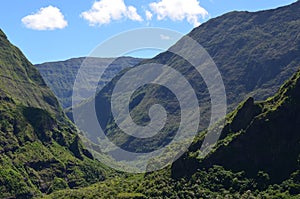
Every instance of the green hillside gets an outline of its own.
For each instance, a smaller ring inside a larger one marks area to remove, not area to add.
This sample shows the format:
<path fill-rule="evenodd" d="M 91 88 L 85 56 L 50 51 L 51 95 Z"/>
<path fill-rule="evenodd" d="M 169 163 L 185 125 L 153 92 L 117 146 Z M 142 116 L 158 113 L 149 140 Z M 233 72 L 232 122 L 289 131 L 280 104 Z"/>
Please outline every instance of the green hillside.
<path fill-rule="evenodd" d="M 191 84 L 196 92 L 201 110 L 201 118 L 200 131 L 187 151 L 170 166 L 158 171 L 141 174 L 120 173 L 108 168 L 94 158 L 82 143 L 79 131 L 65 115 L 55 96 L 47 86 L 39 72 L 25 57 L 19 49 L 10 43 L 4 33 L 0 29 L 0 198 L 124 198 L 176 198 L 197 199 L 201 198 L 256 199 L 296 199 L 300 197 L 300 58 L 300 0 L 291 5 L 276 9 L 258 12 L 232 12 L 211 20 L 192 31 L 189 36 L 199 42 L 211 55 L 221 72 L 227 93 L 229 110 L 224 127 L 216 123 L 214 127 L 223 129 L 219 140 L 211 152 L 203 158 L 200 149 L 206 133 L 210 114 L 210 100 L 208 90 L 202 78 L 186 60 L 170 52 L 163 53 L 150 60 L 144 60 L 140 63 L 156 63 L 167 64 L 181 73 Z M 119 73 L 97 95 L 95 101 L 91 100 L 77 108 L 88 114 L 88 109 L 96 105 L 97 115 L 106 131 L 107 136 L 117 145 L 131 152 L 147 152 L 169 143 L 178 127 L 179 105 L 174 96 L 168 89 L 153 84 L 139 88 L 133 95 L 129 104 L 131 115 L 136 123 L 143 125 L 149 122 L 148 109 L 154 104 L 161 101 L 168 114 L 167 128 L 152 139 L 134 139 L 123 133 L 114 122 L 110 108 L 110 97 L 115 84 L 130 68 L 124 69 L 117 63 Z M 75 59 L 60 63 L 61 68 L 54 64 L 39 66 L 49 76 L 48 83 L 66 107 L 69 102 L 70 86 L 81 59 Z M 171 48 L 179 48 L 193 57 L 193 50 L 181 40 Z M 107 81 L 116 73 L 112 71 L 103 82 Z M 65 81 L 56 68 L 66 75 Z M 73 69 L 68 73 L 68 67 Z"/>
<path fill-rule="evenodd" d="M 54 95 L 46 85 L 36 68 L 26 59 L 20 50 L 9 42 L 3 32 L 0 30 L 0 65 L 1 69 L 0 80 L 0 183 L 0 198 L 30 198 L 34 196 L 41 196 L 42 193 L 50 193 L 55 190 L 85 186 L 105 179 L 107 169 L 105 169 L 99 162 L 95 161 L 90 153 L 83 147 L 77 134 L 77 130 L 65 116 Z"/>
<path fill-rule="evenodd" d="M 142 175 L 131 175 L 121 178 L 117 177 L 94 185 L 76 190 L 63 190 L 51 194 L 45 198 L 163 198 L 234 198 L 238 199 L 243 198 L 295 198 L 300 198 L 300 167 L 299 163 L 300 151 L 300 136 L 299 132 L 300 116 L 300 70 L 291 79 L 286 82 L 274 96 L 262 102 L 255 102 L 252 97 L 240 104 L 237 109 L 227 116 L 225 128 L 222 133 L 222 137 L 212 152 L 204 159 L 199 156 L 199 150 L 203 137 L 199 136 L 190 147 L 189 151 L 173 164 L 171 168 L 167 168 L 162 170 Z"/>
<path fill-rule="evenodd" d="M 300 112 L 300 70 L 288 81 L 281 87 L 276 95 L 263 102 L 254 102 L 253 98 L 250 98 L 241 104 L 235 111 L 228 115 L 226 124 L 222 132 L 221 139 L 215 148 L 208 156 L 203 159 L 199 158 L 199 163 L 192 166 L 182 158 L 173 165 L 173 172 L 174 176 L 187 175 L 194 172 L 199 167 L 204 167 L 209 168 L 215 165 L 220 165 L 227 169 L 234 171 L 244 171 L 249 177 L 253 177 L 260 171 L 267 173 L 270 178 L 270 182 L 277 183 L 288 178 L 291 174 L 299 169 L 300 141 L 299 127 L 300 123 L 299 110 Z M 199 153 L 199 146 L 203 140 L 200 135 L 197 142 L 196 140 L 190 148 L 190 154 L 194 154 Z M 182 169 L 188 164 L 190 169 Z"/>
<path fill-rule="evenodd" d="M 168 168 L 158 171 L 141 175 L 127 175 L 127 177 L 115 178 L 76 190 L 63 190 L 51 194 L 45 198 L 195 198 L 295 198 L 300 198 L 300 169 L 299 165 L 300 149 L 300 136 L 299 132 L 300 116 L 299 104 L 300 100 L 299 41 L 299 26 L 293 24 L 299 24 L 299 2 L 288 6 L 277 9 L 255 13 L 239 12 L 230 13 L 216 19 L 212 19 L 189 34 L 206 43 L 206 47 L 215 60 L 223 75 L 232 111 L 226 118 L 226 122 L 220 139 L 209 155 L 203 158 L 199 150 L 203 141 L 206 131 L 199 133 L 187 152 Z M 151 88 L 147 87 L 145 91 L 141 89 L 134 93 L 131 104 L 132 112 L 141 113 L 142 109 L 137 106 L 147 107 L 151 101 L 150 94 L 154 97 L 160 97 L 165 104 L 172 105 L 171 101 L 166 96 L 167 91 L 157 87 Z M 105 117 L 109 127 L 108 132 L 122 147 L 129 149 L 140 146 L 144 147 L 146 143 L 137 142 L 122 136 L 111 122 L 111 117 Z M 179 70 L 186 70 L 189 66 L 183 61 L 178 61 L 178 57 L 169 53 L 164 53 L 149 61 L 172 64 Z M 106 95 L 111 93 L 113 86 L 125 71 L 122 72 L 106 86 L 95 99 L 103 99 Z M 98 105 L 99 110 L 109 111 L 109 105 L 105 101 Z M 147 123 L 147 116 L 136 114 L 137 122 Z M 247 41 L 238 48 L 233 43 L 246 36 Z M 226 34 L 230 33 L 234 35 L 227 39 Z M 192 78 L 196 85 L 202 87 Z M 215 39 L 208 40 L 209 36 Z M 205 91 L 199 96 L 204 96 Z M 197 36 L 199 31 L 203 33 Z"/>
<path fill-rule="evenodd" d="M 62 114 L 60 107 L 55 97 L 52 93 L 48 88 L 39 73 L 33 65 L 28 62 L 28 61 L 19 49 L 9 43 L 5 34 L 0 30 L 0 44 L 1 48 L 0 55 L 0 73 L 1 83 L 0 85 L 1 93 L 6 93 L 9 97 L 13 97 L 15 101 L 24 105 L 38 108 L 42 108 L 57 116 Z"/>
<path fill-rule="evenodd" d="M 291 5 L 271 10 L 256 12 L 232 12 L 211 20 L 204 24 L 196 28 L 187 35 L 195 40 L 205 48 L 211 56 L 219 69 L 223 79 L 226 90 L 228 109 L 230 112 L 241 102 L 251 96 L 258 100 L 263 100 L 270 96 L 274 95 L 281 85 L 294 73 L 298 70 L 300 62 L 300 38 L 299 34 L 300 30 L 300 3 L 299 1 Z M 159 135 L 152 139 L 137 139 L 123 133 L 118 127 L 112 117 L 110 99 L 114 87 L 116 83 L 126 71 L 123 71 L 117 76 L 98 93 L 95 99 L 96 103 L 97 116 L 101 123 L 102 128 L 106 129 L 106 133 L 114 143 L 123 148 L 130 151 L 151 151 L 164 144 L 169 143 L 173 135 L 168 133 L 170 129 L 174 132 L 178 127 L 178 122 L 180 118 L 179 112 L 180 108 L 177 99 L 165 87 L 148 85 L 136 91 L 132 97 L 130 106 L 131 115 L 134 121 L 140 124 L 147 124 L 149 121 L 148 111 L 151 106 L 157 102 L 162 104 L 170 117 L 168 125 Z M 201 76 L 192 68 L 191 64 L 181 57 L 170 52 L 164 52 L 152 59 L 143 61 L 141 64 L 150 63 L 156 63 L 165 64 L 179 71 L 189 82 L 193 87 L 198 98 L 201 111 L 201 117 L 200 130 L 208 128 L 211 108 L 210 97 L 207 87 Z M 180 49 L 193 57 L 193 49 L 181 39 L 172 49 Z M 87 107 L 95 105 L 93 100 L 90 104 L 84 104 L 77 110 L 87 110 Z M 162 79 L 166 77 L 159 77 L 157 79 Z M 133 76 L 131 79 L 138 78 Z"/>

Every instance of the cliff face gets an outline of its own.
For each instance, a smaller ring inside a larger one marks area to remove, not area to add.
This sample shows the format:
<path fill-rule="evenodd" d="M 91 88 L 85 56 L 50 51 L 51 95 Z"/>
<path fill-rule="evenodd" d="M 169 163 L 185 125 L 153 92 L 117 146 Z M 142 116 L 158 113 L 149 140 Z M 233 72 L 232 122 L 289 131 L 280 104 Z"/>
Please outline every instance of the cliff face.
<path fill-rule="evenodd" d="M 83 148 L 76 129 L 65 116 L 55 96 L 46 85 L 36 68 L 29 62 L 18 48 L 12 45 L 2 31 L 0 31 L 0 142 L 0 198 L 29 198 L 34 196 L 38 196 L 42 193 L 49 193 L 58 189 L 83 186 L 104 179 L 104 170 L 102 165 L 93 159 L 90 153 Z"/>
<path fill-rule="evenodd" d="M 103 86 L 108 82 L 118 73 L 125 68 L 132 67 L 141 62 L 143 59 L 129 57 L 111 58 L 100 58 L 84 57 L 82 58 L 75 58 L 64 61 L 53 62 L 49 62 L 41 64 L 37 64 L 36 66 L 39 71 L 50 88 L 55 94 L 64 109 L 68 108 L 72 106 L 72 95 L 74 83 L 78 72 L 82 64 L 83 63 L 91 68 L 95 75 L 90 74 L 91 78 L 87 80 L 87 84 Z M 104 73 L 101 78 L 99 83 L 99 78 L 96 71 L 102 71 L 105 69 Z M 86 90 L 89 91 L 88 87 Z"/>
<path fill-rule="evenodd" d="M 300 13 L 300 2 L 276 9 L 258 12 L 232 12 L 211 20 L 204 24 L 196 28 L 187 35 L 195 40 L 205 48 L 211 56 L 216 64 L 222 76 L 226 90 L 228 106 L 228 110 L 231 111 L 241 102 L 251 96 L 256 100 L 264 100 L 276 93 L 280 86 L 298 70 L 300 63 Z M 166 131 L 161 131 L 160 134 L 153 139 L 146 139 L 142 140 L 134 138 L 124 134 L 115 123 L 110 110 L 110 98 L 114 87 L 116 83 L 125 72 L 120 73 L 97 94 L 96 101 L 97 116 L 110 139 L 119 146 L 130 151 L 151 151 L 170 141 L 173 137 Z M 180 118 L 179 112 L 180 108 L 177 99 L 168 90 L 163 87 L 153 86 L 149 85 L 139 89 L 132 97 L 130 108 L 131 115 L 136 122 L 143 125 L 149 123 L 148 109 L 156 102 L 161 103 L 166 110 L 170 119 L 166 129 L 177 129 Z M 207 87 L 201 76 L 192 67 L 186 60 L 170 52 L 164 52 L 152 59 L 144 61 L 141 64 L 150 63 L 158 63 L 167 65 L 179 71 L 189 82 L 193 87 L 196 93 L 201 111 L 201 118 L 200 129 L 202 130 L 208 127 L 211 110 L 210 97 Z M 184 50 L 189 55 L 193 56 L 193 50 L 189 45 L 180 41 L 171 48 Z M 81 108 L 92 106 L 94 107 L 94 104 L 87 105 L 83 104 Z M 162 76 L 158 78 L 167 78 Z"/>
<path fill-rule="evenodd" d="M 300 70 L 289 80 L 282 86 L 276 95 L 263 102 L 256 102 L 251 98 L 240 105 L 239 108 L 228 116 L 226 125 L 222 132 L 221 139 L 214 150 L 205 158 L 198 161 L 194 159 L 190 159 L 186 156 L 177 161 L 173 166 L 173 172 L 174 176 L 189 175 L 199 168 L 209 168 L 215 165 L 220 165 L 227 169 L 237 172 L 244 171 L 249 177 L 255 177 L 259 171 L 263 171 L 269 175 L 271 182 L 276 183 L 281 182 L 289 178 L 291 174 L 299 169 L 300 141 L 300 135 L 299 131 L 300 123 Z M 198 152 L 199 148 L 196 147 L 201 144 L 201 140 L 195 143 L 190 147 L 191 152 Z M 195 163 L 189 166 L 192 169 L 187 172 L 182 168 L 192 161 Z"/>
<path fill-rule="evenodd" d="M 300 122 L 299 108 L 300 96 L 299 45 L 299 18 L 300 1 L 292 5 L 272 10 L 253 13 L 243 12 L 233 12 L 209 21 L 192 31 L 189 35 L 202 44 L 209 52 L 217 64 L 223 76 L 227 91 L 229 104 L 232 111 L 227 117 L 225 126 L 218 143 L 208 156 L 202 158 L 199 154 L 205 131 L 201 132 L 195 139 L 188 151 L 169 168 L 143 175 L 129 175 L 125 177 L 118 177 L 83 188 L 72 190 L 64 190 L 50 194 L 48 198 L 196 198 L 299 198 L 300 190 L 300 170 L 299 166 L 300 142 L 299 126 Z M 115 84 L 125 71 L 123 71 L 106 86 L 96 97 L 101 103 L 96 105 L 103 126 L 108 128 L 107 134 L 121 146 L 132 151 L 142 149 L 160 146 L 161 139 L 145 142 L 129 139 L 118 131 L 111 116 L 109 98 Z M 145 124 L 148 120 L 147 110 L 155 97 L 172 114 L 177 112 L 177 104 L 172 101 L 174 96 L 166 89 L 158 87 L 145 87 L 134 93 L 130 105 L 133 117 L 138 124 Z M 202 109 L 206 107 L 204 103 L 210 100 L 203 81 L 194 71 L 188 71 L 190 65 L 172 53 L 166 51 L 155 58 L 144 62 L 156 62 L 169 65 L 183 73 L 196 89 L 197 94 Z M 204 120 L 209 114 L 209 109 L 204 109 Z M 77 144 L 72 144 L 71 150 L 77 155 L 78 150 L 73 150 Z M 7 96 L 3 95 L 3 100 L 10 100 Z M 179 123 L 173 122 L 174 128 Z M 187 46 L 183 50 L 190 51 Z M 73 143 L 79 143 L 77 138 Z M 89 104 L 94 108 L 96 104 Z M 79 107 L 84 109 L 86 105 Z"/>

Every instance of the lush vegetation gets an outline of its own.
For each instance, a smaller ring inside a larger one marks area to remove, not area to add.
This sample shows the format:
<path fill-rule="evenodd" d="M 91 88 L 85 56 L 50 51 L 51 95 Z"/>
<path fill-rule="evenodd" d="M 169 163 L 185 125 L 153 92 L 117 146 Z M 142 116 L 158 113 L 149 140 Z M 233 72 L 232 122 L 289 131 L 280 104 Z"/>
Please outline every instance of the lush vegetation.
<path fill-rule="evenodd" d="M 228 115 L 221 139 L 211 153 L 203 159 L 199 155 L 199 145 L 203 141 L 202 133 L 192 144 L 188 152 L 173 164 L 171 168 L 166 168 L 156 172 L 118 177 L 101 182 L 88 187 L 75 190 L 64 190 L 52 193 L 44 198 L 161 198 L 237 198 L 300 198 L 300 167 L 299 163 L 300 151 L 299 146 L 300 136 L 297 126 L 300 122 L 300 108 L 299 104 L 300 96 L 300 71 L 282 86 L 276 95 L 263 102 L 254 102 L 253 97 L 240 104 L 237 109 Z"/>
<path fill-rule="evenodd" d="M 0 198 L 30 198 L 36 196 L 40 196 L 44 193 L 50 193 L 56 190 L 84 186 L 100 181 L 105 179 L 106 174 L 109 170 L 103 167 L 99 162 L 94 160 L 90 153 L 84 149 L 78 136 L 77 130 L 71 122 L 65 116 L 54 95 L 46 85 L 36 69 L 15 46 L 11 45 L 2 31 L 0 31 L 0 66 L 1 70 L 0 79 L 1 82 L 0 87 Z"/>
<path fill-rule="evenodd" d="M 200 41 L 207 48 L 218 64 L 223 75 L 230 103 L 232 107 L 249 94 L 255 97 L 246 98 L 228 117 L 220 140 L 211 153 L 203 159 L 199 150 L 206 132 L 200 133 L 191 146 L 188 152 L 175 162 L 170 168 L 144 175 L 133 175 L 101 182 L 89 187 L 77 190 L 64 190 L 50 194 L 50 198 L 78 198 L 82 197 L 93 198 L 144 198 L 286 198 L 299 198 L 300 191 L 299 180 L 299 145 L 300 137 L 298 132 L 300 120 L 299 114 L 300 72 L 296 74 L 280 88 L 281 83 L 299 69 L 299 59 L 297 55 L 299 51 L 299 37 L 292 32 L 300 27 L 292 25 L 299 23 L 298 13 L 294 15 L 294 11 L 300 8 L 299 3 L 280 9 L 256 13 L 234 12 L 213 20 L 192 31 L 189 35 Z M 134 117 L 143 124 L 147 122 L 147 116 L 142 115 L 148 111 L 140 111 L 154 102 L 152 98 L 157 98 L 169 105 L 174 104 L 166 90 L 155 87 L 144 87 L 135 92 L 130 105 Z M 125 137 L 116 130 L 115 124 L 111 123 L 112 119 L 106 118 L 108 128 L 107 133 L 122 147 L 137 147 L 141 143 Z M 189 65 L 170 53 L 164 53 L 150 61 L 168 64 L 184 72 Z M 103 104 L 98 105 L 99 110 L 108 112 L 109 102 L 103 103 L 105 96 L 110 94 L 115 83 L 122 74 L 121 72 L 96 98 L 101 98 Z M 187 75 L 195 84 L 197 88 L 201 88 L 201 83 L 198 84 L 196 76 Z M 279 89 L 278 93 L 262 102 L 255 102 L 254 98 L 259 99 L 264 99 Z M 229 38 L 223 37 L 222 31 L 231 34 Z M 172 114 L 176 113 L 176 107 L 169 108 Z M 247 43 L 238 41 L 246 36 Z M 287 30 L 282 34 L 274 34 L 282 30 Z M 201 96 L 205 96 L 205 91 L 201 90 Z M 238 49 L 234 43 L 241 43 Z M 253 49 L 259 49 L 259 57 L 257 52 Z M 285 18 L 281 18 L 280 14 L 284 14 Z M 208 39 L 209 35 L 216 38 Z M 148 144 L 143 142 L 142 147 Z M 265 19 L 257 22 L 261 18 Z M 209 42 L 218 42 L 213 44 Z"/>
<path fill-rule="evenodd" d="M 275 185 L 269 186 L 266 190 L 261 191 L 260 187 L 262 183 L 260 180 L 257 180 L 245 178 L 243 172 L 235 173 L 225 170 L 221 167 L 216 166 L 207 171 L 198 171 L 189 179 L 183 178 L 179 180 L 172 179 L 168 173 L 164 171 L 157 172 L 146 176 L 139 175 L 120 178 L 115 178 L 112 180 L 98 183 L 88 187 L 75 190 L 65 190 L 56 192 L 44 197 L 47 198 L 128 198 L 136 199 L 141 198 L 203 198 L 207 199 L 214 198 L 242 199 L 269 198 L 296 198 L 300 197 L 294 194 L 297 186 L 293 180 L 286 181 L 279 185 Z"/>
<path fill-rule="evenodd" d="M 76 127 L 67 119 L 54 95 L 46 85 L 39 73 L 17 48 L 9 43 L 5 35 L 0 30 L 0 198 L 154 198 L 300 198 L 300 169 L 299 165 L 300 149 L 299 145 L 300 103 L 299 38 L 300 1 L 294 4 L 283 8 L 255 13 L 241 12 L 230 13 L 218 18 L 213 19 L 192 31 L 189 35 L 201 43 L 214 58 L 222 73 L 232 111 L 228 116 L 219 141 L 208 156 L 202 158 L 200 149 L 206 130 L 199 133 L 187 152 L 169 167 L 155 172 L 144 174 L 132 174 L 118 173 L 102 165 L 83 146 Z M 163 102 L 170 115 L 176 115 L 178 111 L 174 96 L 165 88 L 154 86 L 147 86 L 136 91 L 130 104 L 134 119 L 141 124 L 147 123 L 149 118 L 144 110 L 157 101 L 153 98 Z M 131 150 L 142 145 L 149 150 L 161 143 L 161 138 L 169 138 L 173 136 L 162 134 L 147 144 L 121 135 L 110 117 L 107 94 L 111 92 L 113 86 L 123 73 L 122 72 L 98 94 L 97 98 L 105 99 L 103 103 L 96 106 L 99 111 L 106 112 L 103 125 L 107 127 L 107 133 L 121 146 Z M 166 52 L 147 62 L 157 62 L 170 65 L 183 73 L 198 91 L 199 103 L 204 105 L 204 114 L 209 113 L 208 94 L 201 77 L 191 69 L 190 65 L 176 55 Z M 168 121 L 168 130 L 177 128 L 176 118 L 170 117 Z M 275 95 L 263 101 L 257 101 L 253 98 L 262 100 L 279 90 Z M 289 76 L 293 76 L 287 82 L 280 86 Z M 188 50 L 187 46 L 182 46 L 184 50 Z M 254 95 L 248 99 L 248 95 Z M 239 104 L 242 99 L 246 100 Z"/>
<path fill-rule="evenodd" d="M 226 90 L 227 99 L 229 111 L 231 111 L 242 101 L 251 96 L 256 100 L 264 100 L 273 95 L 285 81 L 297 71 L 300 64 L 300 38 L 298 33 L 300 32 L 300 9 L 299 2 L 288 6 L 272 10 L 251 13 L 249 12 L 232 12 L 211 20 L 195 29 L 188 35 L 204 47 L 212 57 L 221 72 Z M 140 124 L 147 124 L 149 121 L 148 111 L 153 104 L 158 103 L 164 106 L 168 114 L 167 126 L 156 136 L 150 139 L 140 139 L 134 138 L 123 133 L 121 129 L 115 123 L 110 110 L 110 98 L 114 87 L 119 78 L 124 74 L 124 71 L 117 76 L 98 93 L 96 97 L 96 103 L 97 115 L 101 123 L 103 129 L 106 129 L 106 133 L 114 143 L 127 150 L 134 151 L 151 151 L 164 144 L 169 143 L 173 135 L 167 132 L 176 132 L 180 118 L 178 101 L 167 88 L 150 85 L 143 87 L 134 93 L 130 106 L 131 110 L 131 115 L 134 121 Z M 193 87 L 199 100 L 199 104 L 201 108 L 201 121 L 200 126 L 202 130 L 208 127 L 210 115 L 210 96 L 206 85 L 199 73 L 184 59 L 170 52 L 165 52 L 152 59 L 143 61 L 142 64 L 147 63 L 156 63 L 165 64 L 179 71 L 189 82 Z M 190 55 L 193 56 L 193 51 L 187 43 L 179 41 L 173 48 L 178 48 Z M 94 106 L 95 101 L 83 105 L 77 109 L 84 110 L 89 106 Z M 167 76 L 157 78 L 165 79 Z"/>
<path fill-rule="evenodd" d="M 44 81 L 37 70 L 26 58 L 18 48 L 10 44 L 5 35 L 1 30 L 0 32 L 0 74 L 1 82 L 0 87 L 1 93 L 5 93 L 9 97 L 13 97 L 15 102 L 24 104 L 24 105 L 33 107 L 42 108 L 59 117 L 62 115 L 62 111 L 58 103 L 56 98 L 46 85 Z"/>

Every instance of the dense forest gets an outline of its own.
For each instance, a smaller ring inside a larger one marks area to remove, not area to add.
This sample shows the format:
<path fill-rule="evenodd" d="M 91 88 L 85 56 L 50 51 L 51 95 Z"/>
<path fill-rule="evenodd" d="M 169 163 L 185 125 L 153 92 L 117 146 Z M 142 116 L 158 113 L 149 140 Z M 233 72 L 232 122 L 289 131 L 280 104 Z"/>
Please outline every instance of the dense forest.
<path fill-rule="evenodd" d="M 276 9 L 257 12 L 232 12 L 210 20 L 191 31 L 188 35 L 204 47 L 217 65 L 223 78 L 227 96 L 228 110 L 224 125 L 216 122 L 214 128 L 222 128 L 220 138 L 208 155 L 201 156 L 201 146 L 207 133 L 208 121 L 211 114 L 209 92 L 201 76 L 190 69 L 192 64 L 170 51 L 164 52 L 151 59 L 143 59 L 128 57 L 120 57 L 115 60 L 99 82 L 99 91 L 95 97 L 95 101 L 88 100 L 71 109 L 72 89 L 77 71 L 85 58 L 76 58 L 65 61 L 46 63 L 34 66 L 17 47 L 10 43 L 6 35 L 0 29 L 0 194 L 0 198 L 175 198 L 300 198 L 300 66 L 300 1 L 290 5 Z M 196 91 L 203 119 L 196 136 L 186 152 L 170 165 L 160 170 L 139 174 L 133 174 L 114 170 L 97 159 L 101 152 L 86 147 L 87 140 L 83 135 L 83 131 L 74 125 L 72 114 L 74 110 L 84 110 L 92 104 L 102 120 L 101 126 L 116 145 L 133 152 L 151 151 L 173 138 L 166 130 L 178 128 L 178 104 L 171 93 L 164 88 L 156 86 L 146 86 L 138 89 L 131 98 L 130 109 L 133 118 L 140 124 L 147 124 L 149 120 L 148 109 L 157 98 L 171 116 L 166 129 L 153 139 L 135 139 L 123 133 L 113 119 L 110 107 L 110 100 L 115 84 L 127 71 L 140 65 L 152 63 L 167 64 L 183 74 Z M 90 58 L 90 64 L 99 69 L 114 59 Z M 172 48 L 181 48 L 186 52 L 193 51 L 181 39 Z M 88 81 L 97 81 L 96 77 Z"/>

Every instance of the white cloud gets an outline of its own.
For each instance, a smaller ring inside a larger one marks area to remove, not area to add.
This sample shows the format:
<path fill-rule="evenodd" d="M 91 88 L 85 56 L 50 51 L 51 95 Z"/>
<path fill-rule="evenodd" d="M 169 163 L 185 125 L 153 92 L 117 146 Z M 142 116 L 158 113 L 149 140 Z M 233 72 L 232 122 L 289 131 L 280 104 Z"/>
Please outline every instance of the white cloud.
<path fill-rule="evenodd" d="M 26 16 L 21 20 L 24 25 L 28 28 L 36 30 L 48 30 L 61 29 L 65 28 L 68 24 L 69 23 L 65 20 L 63 15 L 59 9 L 50 5 L 50 6 L 42 8 L 37 12 L 33 14 Z"/>
<path fill-rule="evenodd" d="M 181 21 L 185 19 L 190 23 L 196 26 L 200 25 L 199 18 L 204 18 L 208 16 L 208 12 L 202 7 L 201 8 L 200 4 L 198 0 L 161 0 L 158 2 L 154 2 L 149 4 L 150 7 L 154 14 L 156 14 L 158 20 L 162 20 L 166 18 L 169 18 L 174 21 Z"/>
<path fill-rule="evenodd" d="M 160 36 L 161 40 L 170 40 L 171 38 L 171 37 L 167 35 L 161 34 Z"/>
<path fill-rule="evenodd" d="M 131 6 L 130 5 L 127 9 L 127 14 L 128 18 L 134 21 L 143 21 L 142 17 L 139 15 L 138 16 L 137 9 L 135 7 Z"/>
<path fill-rule="evenodd" d="M 91 9 L 82 13 L 81 12 L 81 17 L 88 21 L 91 26 L 107 24 L 114 20 L 119 20 L 123 18 L 127 18 L 134 21 L 143 21 L 142 17 L 137 13 L 137 9 L 135 7 L 131 6 L 126 6 L 124 2 L 124 0 L 101 0 L 94 2 L 94 3 Z"/>
<path fill-rule="evenodd" d="M 146 10 L 145 12 L 146 18 L 148 21 L 152 19 L 153 15 L 149 10 Z"/>

